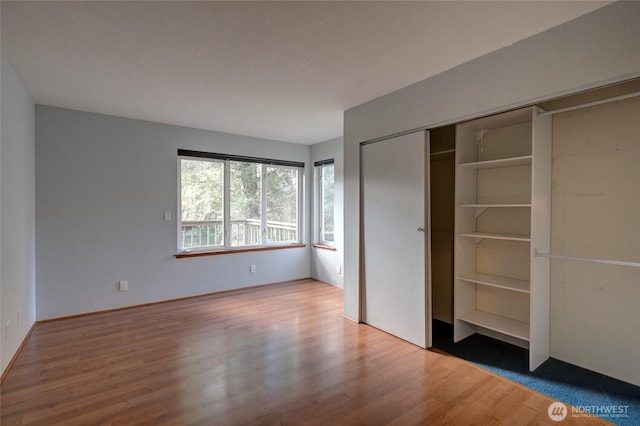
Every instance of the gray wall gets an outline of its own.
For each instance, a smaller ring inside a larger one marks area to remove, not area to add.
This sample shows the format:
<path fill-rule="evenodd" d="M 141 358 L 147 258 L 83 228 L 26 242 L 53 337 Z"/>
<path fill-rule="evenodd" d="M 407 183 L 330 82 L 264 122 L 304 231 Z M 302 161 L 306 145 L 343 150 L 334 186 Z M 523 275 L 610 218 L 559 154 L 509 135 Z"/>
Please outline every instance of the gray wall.
<path fill-rule="evenodd" d="M 306 194 L 310 194 L 310 146 L 238 136 L 37 105 L 36 110 L 36 188 L 37 319 L 41 320 L 120 307 L 308 277 L 310 269 L 310 248 L 281 250 L 178 259 L 173 256 L 177 251 L 177 148 L 306 162 Z M 119 280 L 129 280 L 129 291 L 117 292 L 116 284 Z M 304 200 L 304 217 L 308 217 L 310 198 Z M 164 221 L 164 211 L 172 211 L 172 221 Z M 307 220 L 304 239 L 308 243 L 310 226 Z M 255 274 L 249 274 L 249 264 L 258 266 Z"/>
<path fill-rule="evenodd" d="M 35 286 L 35 179 L 34 156 L 34 105 L 30 97 L 9 63 L 0 52 L 1 61 L 0 180 L 0 251 L 0 313 L 2 328 L 0 344 L 1 371 L 4 372 L 8 364 L 36 319 Z"/>
<path fill-rule="evenodd" d="M 356 320 L 360 319 L 359 269 L 360 173 L 359 146 L 361 142 L 417 128 L 431 128 L 513 108 L 613 82 L 640 76 L 640 50 L 637 45 L 640 38 L 640 2 L 617 2 L 574 20 L 425 80 L 349 110 L 345 112 L 344 159 L 345 240 L 344 245 L 345 276 L 344 289 L 345 315 Z M 588 351 L 587 346 L 576 350 Z"/>
<path fill-rule="evenodd" d="M 316 279 L 343 288 L 344 274 L 336 272 L 339 266 L 342 272 L 343 262 L 343 150 L 343 138 L 331 140 L 311 146 L 312 162 L 333 158 L 335 161 L 334 165 L 335 181 L 334 193 L 335 233 L 335 245 L 336 251 L 330 251 L 322 249 L 314 248 L 312 252 L 311 263 L 311 276 Z M 311 236 L 315 236 L 320 225 L 317 206 L 315 203 L 312 214 L 313 220 L 313 228 Z M 314 182 L 314 192 L 313 196 L 316 203 L 319 202 L 316 182 Z"/>

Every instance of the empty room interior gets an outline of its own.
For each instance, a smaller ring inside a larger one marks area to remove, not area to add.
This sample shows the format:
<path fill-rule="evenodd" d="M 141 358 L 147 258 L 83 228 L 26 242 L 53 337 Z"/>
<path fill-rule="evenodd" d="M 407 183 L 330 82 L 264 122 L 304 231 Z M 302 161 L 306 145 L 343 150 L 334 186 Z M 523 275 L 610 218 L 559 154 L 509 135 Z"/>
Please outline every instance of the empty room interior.
<path fill-rule="evenodd" d="M 1 1 L 0 168 L 0 424 L 457 424 L 640 424 L 640 1 L 621 1 L 217 2 Z"/>

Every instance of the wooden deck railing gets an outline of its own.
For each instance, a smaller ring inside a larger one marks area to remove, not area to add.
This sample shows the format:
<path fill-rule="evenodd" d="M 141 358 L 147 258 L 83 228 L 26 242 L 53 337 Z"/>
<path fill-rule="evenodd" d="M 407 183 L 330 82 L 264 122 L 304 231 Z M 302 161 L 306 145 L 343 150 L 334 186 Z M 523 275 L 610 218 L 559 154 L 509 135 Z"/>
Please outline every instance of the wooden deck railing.
<path fill-rule="evenodd" d="M 189 249 L 209 247 L 220 247 L 224 246 L 224 225 L 222 220 L 214 220 L 212 221 L 183 221 L 181 225 L 181 241 L 183 249 Z M 250 246 L 263 244 L 261 232 L 261 220 L 245 219 L 241 220 L 234 220 L 230 222 L 231 242 L 231 246 Z M 266 236 L 269 242 L 277 242 L 298 241 L 297 230 L 297 225 L 293 223 L 270 221 L 267 222 Z"/>

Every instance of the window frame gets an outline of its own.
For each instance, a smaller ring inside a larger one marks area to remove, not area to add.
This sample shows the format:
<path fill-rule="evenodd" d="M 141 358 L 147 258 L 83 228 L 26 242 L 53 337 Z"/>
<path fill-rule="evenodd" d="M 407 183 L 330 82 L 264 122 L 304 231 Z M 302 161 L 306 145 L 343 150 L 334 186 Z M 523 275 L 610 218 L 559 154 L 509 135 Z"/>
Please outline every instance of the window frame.
<path fill-rule="evenodd" d="M 303 241 L 304 217 L 304 185 L 305 163 L 300 162 L 213 153 L 178 149 L 178 155 L 177 159 L 178 179 L 177 204 L 178 208 L 177 219 L 177 245 L 178 253 L 186 254 L 195 253 L 245 251 L 253 249 L 287 247 L 300 245 Z M 182 171 L 181 163 L 182 159 L 189 160 L 214 161 L 223 163 L 223 245 L 192 248 L 182 248 Z M 260 164 L 261 168 L 260 210 L 261 232 L 261 244 L 245 245 L 232 245 L 231 224 L 231 164 L 233 162 L 247 162 Z M 296 240 L 276 241 L 268 239 L 267 202 L 267 171 L 268 167 L 279 167 L 297 170 L 296 213 Z"/>
<path fill-rule="evenodd" d="M 334 175 L 334 192 L 335 190 L 335 162 L 333 158 L 314 162 L 316 182 L 315 188 L 316 195 L 315 200 L 316 204 L 314 209 L 316 217 L 316 227 L 315 238 L 316 244 L 326 246 L 335 247 L 335 203 L 334 206 L 334 240 L 332 241 L 325 239 L 324 224 L 324 208 L 325 204 L 324 191 L 325 168 L 329 166 L 333 167 Z M 335 191 L 334 193 L 334 204 L 335 202 Z"/>

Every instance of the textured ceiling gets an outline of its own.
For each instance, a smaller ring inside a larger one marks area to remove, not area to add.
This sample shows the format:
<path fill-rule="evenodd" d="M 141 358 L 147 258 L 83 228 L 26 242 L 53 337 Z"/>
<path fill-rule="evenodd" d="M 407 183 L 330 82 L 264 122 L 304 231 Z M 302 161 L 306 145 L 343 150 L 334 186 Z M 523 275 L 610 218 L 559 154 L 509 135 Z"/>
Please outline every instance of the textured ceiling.
<path fill-rule="evenodd" d="M 580 16 L 609 3 L 596 1 L 438 2 L 157 2 L 149 1 L 133 2 L 1 1 L 1 38 L 3 51 L 36 103 L 271 139 L 310 144 L 341 136 L 343 111 Z"/>

